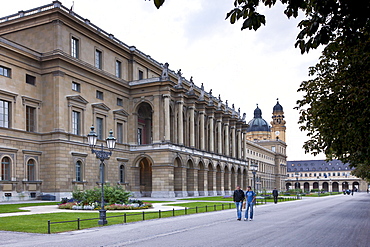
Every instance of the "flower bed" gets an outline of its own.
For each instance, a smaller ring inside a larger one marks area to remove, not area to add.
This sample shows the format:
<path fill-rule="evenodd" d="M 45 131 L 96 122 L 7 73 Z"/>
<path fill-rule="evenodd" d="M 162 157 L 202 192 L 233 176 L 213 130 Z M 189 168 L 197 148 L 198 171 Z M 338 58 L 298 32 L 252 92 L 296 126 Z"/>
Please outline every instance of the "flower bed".
<path fill-rule="evenodd" d="M 137 203 L 134 203 L 130 204 L 116 204 L 106 205 L 105 208 L 107 210 L 136 210 L 152 208 L 153 207 L 151 203 L 143 203 L 141 204 Z M 58 207 L 60 209 L 82 210 L 97 210 L 101 209 L 100 204 L 98 203 L 93 203 L 89 205 L 83 205 L 76 202 L 69 202 L 67 203 L 59 204 Z"/>

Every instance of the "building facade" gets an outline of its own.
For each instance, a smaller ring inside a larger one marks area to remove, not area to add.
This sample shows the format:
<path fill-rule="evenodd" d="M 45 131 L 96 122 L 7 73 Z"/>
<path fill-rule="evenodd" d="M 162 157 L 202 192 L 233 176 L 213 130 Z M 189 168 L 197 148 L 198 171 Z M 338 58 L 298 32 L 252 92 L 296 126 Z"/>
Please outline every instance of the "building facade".
<path fill-rule="evenodd" d="M 302 160 L 298 161 L 287 161 L 287 173 L 286 190 L 299 188 L 303 191 L 310 191 L 313 189 L 317 189 L 329 192 L 339 192 L 350 189 L 350 190 L 365 191 L 368 189 L 368 183 L 365 181 L 351 174 L 351 171 L 355 168 L 351 168 L 348 163 L 343 163 L 339 160 L 326 161 L 324 160 Z"/>
<path fill-rule="evenodd" d="M 282 118 L 282 107 L 278 104 L 274 108 L 272 128 L 275 132 L 262 138 L 248 139 L 248 126 L 243 115 L 218 97 L 204 91 L 203 85 L 199 88 L 193 82 L 182 77 L 181 71 L 175 72 L 169 69 L 169 65 L 160 63 L 133 46 L 129 46 L 64 6 L 57 0 L 51 4 L 0 18 L 0 158 L 1 162 L 0 193 L 1 200 L 15 200 L 21 197 L 33 198 L 42 193 L 54 194 L 58 199 L 69 196 L 74 189 L 92 189 L 100 179 L 100 163 L 91 152 L 86 137 L 93 124 L 98 135 L 98 143 L 103 143 L 111 128 L 118 141 L 111 157 L 104 162 L 104 180 L 108 183 L 122 185 L 137 196 L 165 197 L 219 195 L 230 195 L 237 185 L 245 186 L 252 184 L 250 165 L 258 165 L 257 184 L 259 189 L 284 188 L 286 175 L 285 121 L 275 121 L 277 115 Z M 275 136 L 280 130 L 280 139 Z"/>

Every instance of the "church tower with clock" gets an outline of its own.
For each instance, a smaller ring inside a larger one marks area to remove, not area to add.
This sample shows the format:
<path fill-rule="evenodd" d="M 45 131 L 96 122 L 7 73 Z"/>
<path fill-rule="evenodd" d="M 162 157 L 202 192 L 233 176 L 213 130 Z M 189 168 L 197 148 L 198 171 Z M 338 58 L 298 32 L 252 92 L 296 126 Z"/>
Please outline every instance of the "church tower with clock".
<path fill-rule="evenodd" d="M 278 98 L 276 104 L 273 108 L 273 113 L 272 119 L 274 119 L 270 122 L 272 127 L 271 128 L 271 139 L 274 140 L 280 140 L 284 142 L 286 142 L 286 135 L 285 137 L 286 129 L 286 125 L 285 127 L 286 122 L 284 119 L 284 113 L 283 108 L 279 103 Z"/>

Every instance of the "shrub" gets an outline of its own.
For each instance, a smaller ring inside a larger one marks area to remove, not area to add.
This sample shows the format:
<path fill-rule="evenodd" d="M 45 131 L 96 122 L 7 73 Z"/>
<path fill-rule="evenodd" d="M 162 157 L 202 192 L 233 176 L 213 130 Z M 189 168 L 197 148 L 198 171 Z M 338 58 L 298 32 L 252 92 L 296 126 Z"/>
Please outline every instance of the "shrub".
<path fill-rule="evenodd" d="M 111 186 L 108 184 L 104 186 L 104 201 L 109 203 L 110 204 L 123 204 L 127 203 L 129 196 L 131 196 L 131 192 L 126 191 L 119 185 Z M 92 205 L 92 203 L 99 202 L 101 203 L 101 188 L 97 187 L 93 189 L 82 191 L 74 190 L 72 194 L 73 198 L 81 204 L 84 205 Z"/>

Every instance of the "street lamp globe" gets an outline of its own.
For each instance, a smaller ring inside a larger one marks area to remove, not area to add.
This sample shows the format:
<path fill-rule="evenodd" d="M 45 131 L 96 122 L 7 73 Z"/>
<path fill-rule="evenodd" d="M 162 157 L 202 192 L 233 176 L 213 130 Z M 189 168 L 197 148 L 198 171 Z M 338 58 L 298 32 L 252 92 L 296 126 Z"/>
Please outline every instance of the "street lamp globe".
<path fill-rule="evenodd" d="M 91 126 L 90 130 L 91 128 L 91 130 L 89 134 L 87 136 L 89 145 L 92 150 L 96 145 L 97 139 L 97 135 L 95 131 L 94 130 L 94 126 Z"/>
<path fill-rule="evenodd" d="M 113 150 L 115 147 L 116 143 L 116 139 L 113 135 L 113 131 L 111 130 L 110 129 L 109 135 L 106 140 L 106 143 L 109 150 Z"/>

